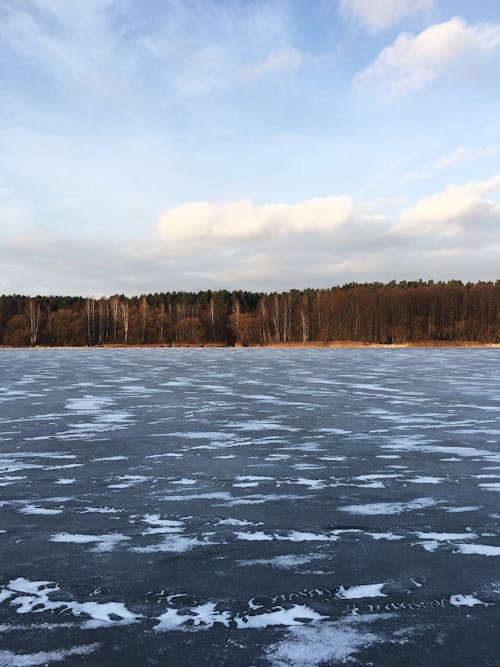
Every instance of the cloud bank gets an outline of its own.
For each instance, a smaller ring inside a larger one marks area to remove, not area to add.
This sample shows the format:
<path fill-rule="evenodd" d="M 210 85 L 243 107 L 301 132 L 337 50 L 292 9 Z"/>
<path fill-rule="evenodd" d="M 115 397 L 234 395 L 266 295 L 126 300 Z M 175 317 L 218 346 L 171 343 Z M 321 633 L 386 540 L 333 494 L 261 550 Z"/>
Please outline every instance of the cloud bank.
<path fill-rule="evenodd" d="M 495 198 L 500 192 L 500 173 L 486 180 L 450 186 L 441 192 L 406 206 L 396 215 L 387 213 L 383 202 L 358 202 L 346 195 L 308 200 L 294 204 L 257 204 L 249 200 L 229 202 L 196 202 L 170 208 L 160 215 L 157 224 L 141 237 L 127 243 L 103 237 L 77 242 L 67 237 L 50 234 L 11 236 L 0 248 L 0 262 L 3 268 L 1 292 L 52 293 L 60 291 L 57 285 L 65 284 L 67 292 L 98 296 L 102 294 L 216 288 L 269 290 L 308 286 L 321 287 L 352 281 L 429 278 L 448 279 L 452 276 L 464 280 L 490 279 L 498 274 L 498 258 L 500 251 L 500 204 Z"/>

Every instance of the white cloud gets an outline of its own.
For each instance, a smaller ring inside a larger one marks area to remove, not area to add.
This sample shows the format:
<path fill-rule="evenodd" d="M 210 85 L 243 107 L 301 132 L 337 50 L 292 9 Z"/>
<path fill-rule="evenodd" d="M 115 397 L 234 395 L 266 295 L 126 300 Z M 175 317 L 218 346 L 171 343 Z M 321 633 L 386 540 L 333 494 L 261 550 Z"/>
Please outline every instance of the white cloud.
<path fill-rule="evenodd" d="M 339 9 L 340 13 L 344 16 L 355 20 L 359 22 L 372 32 L 377 32 L 397 23 L 405 17 L 425 12 L 429 12 L 434 6 L 435 0 L 340 0 Z"/>
<path fill-rule="evenodd" d="M 165 240 L 172 240 L 196 238 L 220 238 L 224 237 L 241 238 L 249 238 L 254 236 L 267 235 L 271 237 L 308 232 L 325 232 L 332 231 L 347 222 L 353 212 L 353 202 L 348 196 L 342 196 L 333 198 L 314 199 L 297 204 L 271 204 L 259 206 L 248 200 L 226 203 L 198 202 L 172 208 L 166 211 L 162 216 L 158 226 L 160 237 Z"/>
<path fill-rule="evenodd" d="M 373 87 L 386 94 L 393 95 L 406 94 L 417 91 L 432 83 L 466 56 L 475 56 L 481 59 L 487 58 L 500 48 L 500 23 L 480 23 L 470 26 L 461 18 L 456 17 L 446 22 L 432 25 L 418 34 L 401 33 L 391 45 L 383 49 L 375 61 L 356 76 L 354 82 L 357 88 Z"/>
<path fill-rule="evenodd" d="M 500 238 L 500 204 L 487 198 L 489 194 L 500 190 L 500 174 L 485 181 L 479 182 L 471 182 L 460 185 L 451 185 L 439 194 L 425 198 L 403 211 L 401 215 L 401 223 L 396 227 L 398 231 L 415 235 L 455 235 L 471 231 L 478 235 L 483 229 L 496 230 L 497 238 Z"/>

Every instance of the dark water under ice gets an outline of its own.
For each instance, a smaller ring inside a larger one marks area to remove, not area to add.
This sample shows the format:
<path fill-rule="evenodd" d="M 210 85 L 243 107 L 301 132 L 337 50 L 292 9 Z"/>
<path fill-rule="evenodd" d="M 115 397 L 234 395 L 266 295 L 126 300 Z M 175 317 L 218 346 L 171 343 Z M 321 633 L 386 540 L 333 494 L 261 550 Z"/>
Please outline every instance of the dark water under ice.
<path fill-rule="evenodd" d="M 497 350 L 473 349 L 345 350 L 207 349 L 0 350 L 0 665 L 79 664 L 100 665 L 260 665 L 305 667 L 354 661 L 364 665 L 499 665 L 500 577 L 500 358 Z"/>

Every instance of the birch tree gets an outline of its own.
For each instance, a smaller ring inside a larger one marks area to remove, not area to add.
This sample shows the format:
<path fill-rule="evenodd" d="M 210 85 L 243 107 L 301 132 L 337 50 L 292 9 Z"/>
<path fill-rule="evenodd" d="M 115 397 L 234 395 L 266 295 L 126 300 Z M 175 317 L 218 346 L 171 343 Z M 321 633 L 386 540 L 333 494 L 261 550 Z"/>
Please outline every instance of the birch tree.
<path fill-rule="evenodd" d="M 38 338 L 38 334 L 40 321 L 41 311 L 40 305 L 36 303 L 30 297 L 29 302 L 29 309 L 30 331 L 30 346 L 36 346 Z"/>
<path fill-rule="evenodd" d="M 124 337 L 124 344 L 126 345 L 128 340 L 129 324 L 129 306 L 128 302 L 122 301 L 120 303 L 120 309 L 121 323 L 123 327 Z"/>

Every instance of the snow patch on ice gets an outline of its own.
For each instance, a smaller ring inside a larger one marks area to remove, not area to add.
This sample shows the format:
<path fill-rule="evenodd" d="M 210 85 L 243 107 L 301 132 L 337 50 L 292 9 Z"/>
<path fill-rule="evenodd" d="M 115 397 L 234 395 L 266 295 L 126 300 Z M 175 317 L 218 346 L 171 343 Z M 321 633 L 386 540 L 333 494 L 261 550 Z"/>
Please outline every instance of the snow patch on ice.
<path fill-rule="evenodd" d="M 375 503 L 343 506 L 339 508 L 342 511 L 362 515 L 384 515 L 397 514 L 409 511 L 429 508 L 437 505 L 439 502 L 431 498 L 418 498 L 411 501 L 405 502 L 399 502 Z"/>
<path fill-rule="evenodd" d="M 19 513 L 34 515 L 55 515 L 63 513 L 63 509 L 52 509 L 39 507 L 32 504 L 28 504 L 17 510 L 18 514 Z"/>
<path fill-rule="evenodd" d="M 484 603 L 473 595 L 456 594 L 451 596 L 449 601 L 451 605 L 458 606 L 463 606 L 472 607 L 478 605 L 485 605 L 488 603 Z"/>
<path fill-rule="evenodd" d="M 200 629 L 208 629 L 219 623 L 227 627 L 231 618 L 231 614 L 227 611 L 217 612 L 215 603 L 206 603 L 192 608 L 185 613 L 173 608 L 169 608 L 162 615 L 158 617 L 159 623 L 153 629 L 156 631 L 165 631 L 177 629 L 182 629 L 186 630 L 193 627 Z"/>
<path fill-rule="evenodd" d="M 477 544 L 456 544 L 457 550 L 453 553 L 459 553 L 469 555 L 498 556 L 500 556 L 500 547 L 496 546 Z"/>
<path fill-rule="evenodd" d="M 190 494 L 182 495 L 168 495 L 162 498 L 162 500 L 167 501 L 172 501 L 179 502 L 183 501 L 200 500 L 231 500 L 232 496 L 229 492 L 213 492 L 209 493 Z"/>
<path fill-rule="evenodd" d="M 160 543 L 141 547 L 132 547 L 131 550 L 136 553 L 159 553 L 163 552 L 168 553 L 183 553 L 190 550 L 195 547 L 208 545 L 210 543 L 201 541 L 197 538 L 180 535 L 170 535 Z"/>
<path fill-rule="evenodd" d="M 104 507 L 86 507 L 86 508 L 80 511 L 80 513 L 92 513 L 113 514 L 119 512 L 123 510 L 118 510 L 114 508 Z"/>
<path fill-rule="evenodd" d="M 227 519 L 220 519 L 218 520 L 216 525 L 242 526 L 252 525 L 256 525 L 254 523 L 250 521 L 230 518 L 225 518 Z"/>
<path fill-rule="evenodd" d="M 280 608 L 273 611 L 244 615 L 235 618 L 236 625 L 238 629 L 260 629 L 275 626 L 302 626 L 309 622 L 321 620 L 328 617 L 321 615 L 308 607 L 304 605 L 295 605 L 288 609 Z"/>
<path fill-rule="evenodd" d="M 48 581 L 33 581 L 20 577 L 9 582 L 5 590 L 11 595 L 10 605 L 17 607 L 17 613 L 40 613 L 45 611 L 64 610 L 71 611 L 74 616 L 85 615 L 96 621 L 110 624 L 135 622 L 140 616 L 129 611 L 123 603 L 115 602 L 100 603 L 96 602 L 59 601 L 48 598 L 50 594 L 55 594 L 60 588 L 56 583 Z M 117 616 L 119 620 L 112 619 Z"/>
<path fill-rule="evenodd" d="M 365 615 L 363 616 L 354 616 L 335 622 L 324 622 L 314 626 L 294 628 L 289 631 L 288 637 L 269 649 L 267 653 L 267 659 L 273 667 L 315 667 L 322 665 L 353 662 L 357 653 L 375 643 L 382 641 L 381 637 L 375 633 L 360 629 L 359 626 L 373 621 L 381 617 L 376 615 Z"/>
<path fill-rule="evenodd" d="M 92 644 L 80 645 L 65 649 L 50 651 L 46 651 L 28 654 L 17 654 L 11 651 L 5 650 L 0 650 L 0 665 L 12 667 L 28 667 L 40 665 L 46 665 L 52 662 L 60 662 L 71 656 L 87 656 L 96 651 L 102 645 L 97 643 Z"/>
<path fill-rule="evenodd" d="M 395 541 L 399 540 L 404 539 L 404 537 L 393 533 L 388 532 L 384 532 L 376 533 L 366 532 L 366 534 L 371 537 L 375 540 L 384 540 Z"/>
<path fill-rule="evenodd" d="M 480 482 L 479 487 L 483 488 L 488 491 L 493 491 L 500 492 L 500 482 L 492 482 L 490 483 L 481 483 Z"/>
<path fill-rule="evenodd" d="M 415 532 L 416 535 L 421 539 L 427 540 L 446 541 L 474 539 L 478 538 L 477 534 L 471 532 L 463 533 L 449 533 L 427 532 Z"/>
<path fill-rule="evenodd" d="M 356 599 L 363 598 L 384 597 L 388 597 L 381 591 L 387 582 L 377 584 L 370 584 L 354 586 L 345 588 L 341 585 L 335 596 L 337 599 Z"/>
<path fill-rule="evenodd" d="M 273 541 L 271 540 L 296 542 L 311 541 L 337 541 L 339 537 L 335 534 L 328 533 L 316 533 L 291 530 L 283 534 L 269 534 L 262 531 L 251 532 L 239 532 L 234 535 L 238 538 L 237 539 L 249 541 Z"/>
<path fill-rule="evenodd" d="M 238 532 L 235 534 L 236 538 L 240 540 L 251 541 L 271 541 L 276 538 L 272 535 L 267 534 L 262 531 L 251 532 Z"/>
<path fill-rule="evenodd" d="M 416 484 L 439 484 L 443 482 L 444 478 L 435 477 L 429 476 L 419 476 L 415 478 L 407 480 L 408 482 Z"/>
<path fill-rule="evenodd" d="M 72 534 L 64 532 L 52 535 L 49 541 L 59 543 L 67 543 L 84 544 L 95 543 L 96 545 L 93 550 L 100 553 L 112 551 L 120 542 L 130 540 L 130 537 L 119 534 L 96 535 L 82 534 Z"/>
<path fill-rule="evenodd" d="M 284 555 L 273 557 L 275 558 L 264 559 L 242 560 L 238 561 L 238 565 L 242 566 L 267 565 L 280 569 L 288 569 L 307 564 L 315 560 L 320 560 L 324 559 L 324 556 L 317 554 L 311 554 L 302 556 L 292 555 Z"/>
<path fill-rule="evenodd" d="M 459 513 L 471 511 L 476 511 L 482 509 L 478 506 L 464 506 L 460 507 L 454 507 L 446 508 L 445 511 L 449 513 Z"/>

